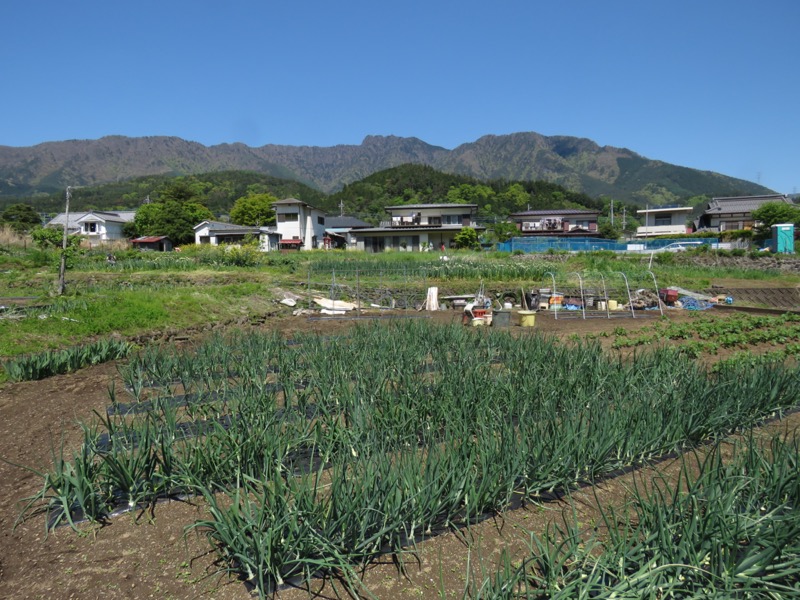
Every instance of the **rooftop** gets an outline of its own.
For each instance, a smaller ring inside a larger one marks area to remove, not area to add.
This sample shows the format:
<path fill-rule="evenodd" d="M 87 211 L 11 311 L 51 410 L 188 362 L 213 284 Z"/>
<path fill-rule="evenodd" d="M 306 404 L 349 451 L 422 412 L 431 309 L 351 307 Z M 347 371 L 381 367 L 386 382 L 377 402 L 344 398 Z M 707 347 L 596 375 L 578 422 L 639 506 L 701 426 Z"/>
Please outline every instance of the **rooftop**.
<path fill-rule="evenodd" d="M 386 211 L 405 209 L 417 210 L 428 209 L 461 208 L 468 209 L 471 211 L 478 208 L 478 204 L 444 203 L 432 203 L 430 204 L 412 204 L 389 206 L 385 207 Z"/>
<path fill-rule="evenodd" d="M 287 198 L 272 202 L 273 207 L 277 206 L 281 206 L 302 205 L 315 210 L 321 210 L 305 202 L 295 198 Z"/>
<path fill-rule="evenodd" d="M 161 241 L 167 239 L 169 239 L 168 236 L 144 236 L 131 240 L 131 243 L 153 243 Z"/>
<path fill-rule="evenodd" d="M 355 217 L 349 216 L 328 215 L 325 218 L 326 227 L 330 229 L 343 228 L 357 228 L 372 227 L 369 223 Z"/>
<path fill-rule="evenodd" d="M 600 214 L 600 211 L 585 209 L 568 209 L 563 209 L 532 210 L 514 213 L 509 216 L 513 217 L 536 216 L 596 216 Z"/>
<path fill-rule="evenodd" d="M 666 207 L 662 206 L 653 208 L 637 210 L 637 214 L 662 213 L 687 212 L 692 212 L 693 207 Z"/>
<path fill-rule="evenodd" d="M 709 215 L 731 213 L 748 213 L 759 208 L 765 204 L 777 202 L 783 203 L 792 204 L 791 200 L 787 196 L 780 194 L 775 194 L 771 195 L 729 197 L 720 197 L 714 198 L 710 201 L 704 214 Z"/>
<path fill-rule="evenodd" d="M 210 231 L 218 231 L 234 233 L 260 233 L 260 229 L 257 227 L 244 226 L 230 223 L 207 220 L 209 221 L 204 221 L 192 228 L 196 230 L 205 225 L 207 225 Z"/>

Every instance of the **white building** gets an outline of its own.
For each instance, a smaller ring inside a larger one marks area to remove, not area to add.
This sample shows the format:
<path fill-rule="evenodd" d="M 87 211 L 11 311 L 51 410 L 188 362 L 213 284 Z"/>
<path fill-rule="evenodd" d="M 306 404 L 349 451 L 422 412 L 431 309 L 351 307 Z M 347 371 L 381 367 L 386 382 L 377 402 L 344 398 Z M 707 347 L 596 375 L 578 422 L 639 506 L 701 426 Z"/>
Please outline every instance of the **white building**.
<path fill-rule="evenodd" d="M 204 244 L 214 245 L 229 244 L 240 244 L 249 236 L 260 237 L 261 232 L 259 227 L 251 227 L 222 222 L 208 220 L 202 222 L 194 227 L 195 243 L 199 245 Z"/>
<path fill-rule="evenodd" d="M 288 198 L 271 203 L 276 215 L 276 229 L 280 237 L 279 246 L 284 249 L 293 248 L 302 248 L 307 250 L 323 247 L 325 235 L 325 213 L 318 209 L 304 202 L 294 198 Z"/>
<path fill-rule="evenodd" d="M 691 233 L 691 223 L 687 223 L 687 219 L 693 211 L 693 207 L 657 207 L 641 210 L 637 210 L 637 214 L 642 216 L 644 221 L 643 225 L 637 228 L 636 237 L 650 237 L 664 235 L 678 235 Z"/>
<path fill-rule="evenodd" d="M 77 234 L 86 237 L 93 247 L 103 243 L 126 239 L 123 230 L 125 224 L 134 220 L 136 211 L 90 211 L 88 212 L 70 212 L 68 222 L 65 213 L 60 213 L 45 225 L 48 227 L 63 228 L 66 220 L 69 234 Z"/>

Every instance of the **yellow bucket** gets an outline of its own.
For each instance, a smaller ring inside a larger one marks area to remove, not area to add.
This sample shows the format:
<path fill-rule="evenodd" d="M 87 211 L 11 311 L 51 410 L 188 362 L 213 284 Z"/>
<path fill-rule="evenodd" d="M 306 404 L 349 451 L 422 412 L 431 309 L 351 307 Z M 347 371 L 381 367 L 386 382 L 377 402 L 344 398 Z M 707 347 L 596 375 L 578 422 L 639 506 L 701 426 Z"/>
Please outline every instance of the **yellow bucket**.
<path fill-rule="evenodd" d="M 536 311 L 518 311 L 521 318 L 520 325 L 523 327 L 535 327 L 535 321 Z"/>
<path fill-rule="evenodd" d="M 608 300 L 608 308 L 610 311 L 614 311 L 618 309 L 618 302 L 615 300 Z"/>

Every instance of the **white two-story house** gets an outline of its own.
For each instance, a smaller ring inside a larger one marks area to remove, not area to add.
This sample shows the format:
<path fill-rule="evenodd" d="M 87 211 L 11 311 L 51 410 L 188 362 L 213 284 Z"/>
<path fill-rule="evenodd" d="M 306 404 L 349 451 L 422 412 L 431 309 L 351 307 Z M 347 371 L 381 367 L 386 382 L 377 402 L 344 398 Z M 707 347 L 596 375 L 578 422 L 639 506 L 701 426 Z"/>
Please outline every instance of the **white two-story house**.
<path fill-rule="evenodd" d="M 636 237 L 649 237 L 663 235 L 671 235 L 691 233 L 692 228 L 692 224 L 686 221 L 693 211 L 693 207 L 657 207 L 640 210 L 637 210 L 637 214 L 642 216 L 644 224 L 636 229 Z"/>
<path fill-rule="evenodd" d="M 477 210 L 477 204 L 442 203 L 444 204 L 422 204 L 391 206 L 385 209 L 391 218 L 380 223 L 379 227 L 362 228 L 352 232 L 356 240 L 356 248 L 370 252 L 380 252 L 385 250 L 408 251 L 416 251 L 427 248 L 437 249 L 453 247 L 455 235 L 465 228 L 472 228 L 480 232 L 486 228 L 479 225 L 474 221 Z"/>
<path fill-rule="evenodd" d="M 293 198 L 288 198 L 271 203 L 276 215 L 276 230 L 280 238 L 278 244 L 281 249 L 305 249 L 322 248 L 324 244 L 325 232 L 325 213 L 318 209 L 300 200 Z"/>

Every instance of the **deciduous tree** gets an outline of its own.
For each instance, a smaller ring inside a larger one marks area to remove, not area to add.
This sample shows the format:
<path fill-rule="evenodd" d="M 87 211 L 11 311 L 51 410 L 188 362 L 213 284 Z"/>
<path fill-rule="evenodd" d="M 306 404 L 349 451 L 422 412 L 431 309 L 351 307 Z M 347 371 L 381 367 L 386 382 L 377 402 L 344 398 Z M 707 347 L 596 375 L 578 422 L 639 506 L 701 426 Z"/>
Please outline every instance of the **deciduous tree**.
<path fill-rule="evenodd" d="M 787 223 L 800 224 L 800 208 L 794 205 L 781 202 L 770 202 L 764 204 L 760 207 L 752 212 L 753 219 L 759 223 L 758 232 L 763 235 L 769 233 L 771 227 L 776 224 Z"/>
<path fill-rule="evenodd" d="M 456 233 L 453 240 L 457 248 L 462 249 L 479 249 L 479 241 L 477 233 L 475 229 L 467 227 L 461 229 L 458 233 Z"/>
<path fill-rule="evenodd" d="M 275 215 L 271 204 L 278 199 L 267 192 L 259 194 L 251 194 L 237 199 L 230 213 L 231 222 L 241 225 L 252 226 L 258 226 L 271 225 L 275 223 Z"/>

